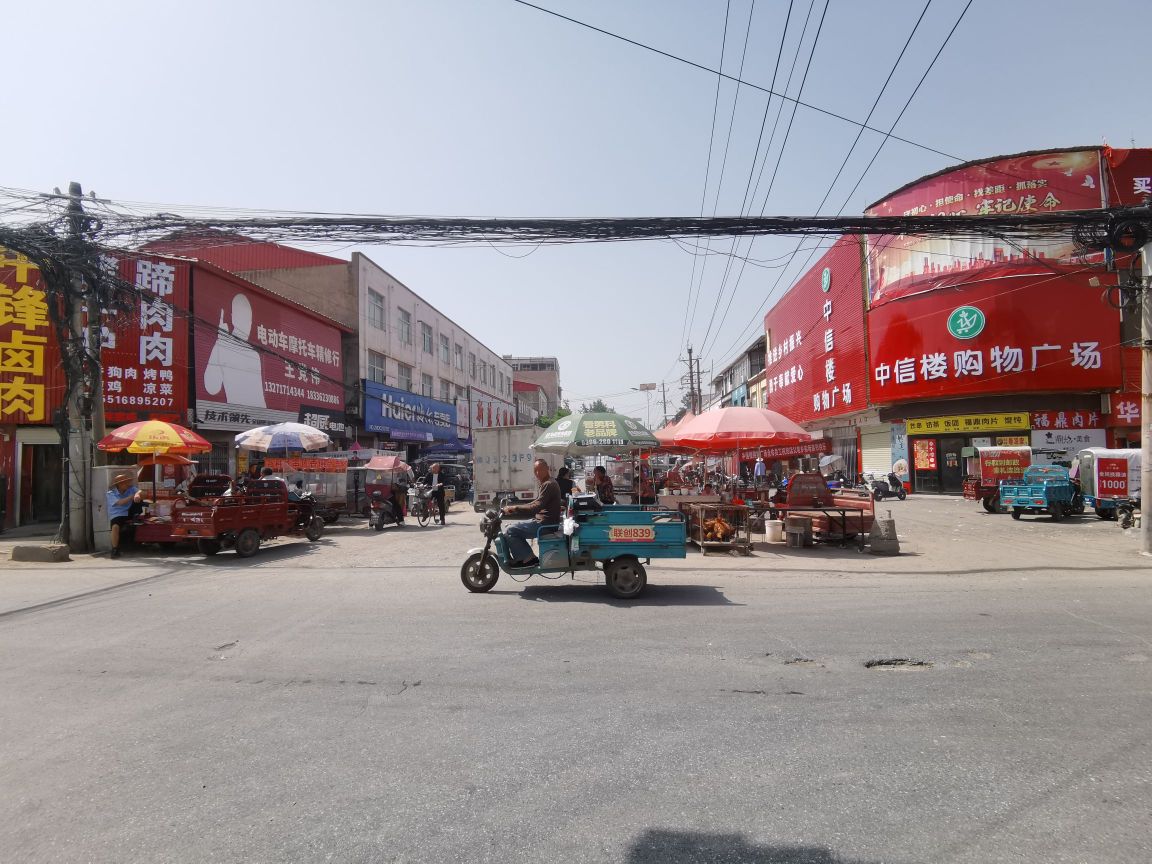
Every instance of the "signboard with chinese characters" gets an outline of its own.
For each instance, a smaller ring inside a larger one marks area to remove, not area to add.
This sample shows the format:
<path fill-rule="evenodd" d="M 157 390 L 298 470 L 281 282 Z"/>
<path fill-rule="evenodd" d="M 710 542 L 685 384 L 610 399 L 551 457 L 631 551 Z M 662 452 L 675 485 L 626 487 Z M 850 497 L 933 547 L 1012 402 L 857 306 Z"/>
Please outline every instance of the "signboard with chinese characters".
<path fill-rule="evenodd" d="M 907 435 L 962 434 L 967 434 L 1006 430 L 1023 429 L 1029 428 L 1029 414 L 1022 412 L 1001 414 L 964 415 L 917 419 L 907 419 L 906 424 Z"/>
<path fill-rule="evenodd" d="M 404 390 L 383 385 L 370 381 L 365 381 L 365 429 L 375 432 L 387 433 L 393 440 L 419 442 L 450 441 L 456 438 L 456 411 L 455 406 Z"/>
<path fill-rule="evenodd" d="M 135 308 L 128 312 L 104 312 L 101 331 L 101 357 L 104 369 L 103 385 L 106 423 L 111 426 L 148 418 L 185 423 L 188 397 L 189 264 L 148 257 L 133 256 L 120 259 L 104 255 L 102 265 L 136 288 Z"/>
<path fill-rule="evenodd" d="M 1122 392 L 1109 395 L 1112 412 L 1109 416 L 1109 425 L 1116 427 L 1138 427 L 1142 426 L 1141 394 L 1137 392 Z"/>
<path fill-rule="evenodd" d="M 980 394 L 1108 390 L 1121 386 L 1120 312 L 1100 300 L 1100 289 L 1087 284 L 1088 274 L 1056 276 L 1049 272 L 1045 277 L 975 283 L 962 289 L 932 291 L 874 307 L 868 313 L 871 366 L 870 401 L 879 405 L 926 398 L 955 398 Z M 1084 298 L 1072 307 L 1052 302 L 1054 294 Z M 1021 428 L 1029 428 L 1027 417 Z"/>
<path fill-rule="evenodd" d="M 1104 207 L 1106 202 L 1099 149 L 1027 154 L 970 165 L 938 174 L 908 186 L 867 209 L 866 215 L 893 217 L 908 216 L 1033 214 Z M 869 237 L 869 296 L 873 306 L 889 300 L 967 279 L 972 271 L 995 267 L 1006 276 L 1031 273 L 1044 274 L 1050 262 L 1070 260 L 1077 251 L 1072 237 L 1057 243 L 1050 238 L 1012 243 L 991 237 L 929 237 L 910 235 L 877 235 Z"/>
<path fill-rule="evenodd" d="M 1139 206 L 1144 204 L 1147 197 L 1152 195 L 1152 150 L 1146 148 L 1134 149 L 1116 149 L 1105 147 L 1102 153 L 1108 182 L 1108 201 L 1111 206 L 1124 205 Z"/>
<path fill-rule="evenodd" d="M 1099 497 L 1114 498 L 1126 498 L 1129 494 L 1129 463 L 1127 459 L 1108 457 L 1096 458 L 1095 464 L 1096 478 L 1096 489 Z"/>
<path fill-rule="evenodd" d="M 1085 410 L 1057 410 L 1055 411 L 1031 412 L 1031 426 L 1032 430 L 1087 429 L 1094 429 L 1103 428 L 1104 416 L 1097 411 Z"/>
<path fill-rule="evenodd" d="M 479 428 L 489 428 L 516 425 L 515 406 L 504 400 L 486 393 L 475 387 L 470 388 L 469 405 L 470 426 L 472 430 Z"/>
<path fill-rule="evenodd" d="M 23 256 L 0 248 L 0 424 L 50 424 L 53 410 L 60 406 L 64 385 L 59 354 L 49 315 L 46 294 L 42 287 L 39 270 Z"/>
<path fill-rule="evenodd" d="M 1076 456 L 1080 450 L 1090 447 L 1106 447 L 1106 431 L 1102 429 L 1078 428 L 1062 428 L 1060 429 L 1036 430 L 1031 432 L 1030 444 L 1036 450 L 1058 451 L 1053 453 L 1037 454 L 1034 461 L 1038 464 L 1050 464 L 1056 462 L 1067 462 Z"/>
<path fill-rule="evenodd" d="M 749 451 L 749 456 L 758 455 L 767 460 L 799 456 L 830 454 L 832 450 L 831 438 L 818 438 L 806 443 L 794 445 L 785 445 L 760 448 L 754 451 Z"/>
<path fill-rule="evenodd" d="M 280 300 L 243 281 L 230 279 L 199 267 L 195 273 L 196 421 L 200 428 L 239 431 L 260 425 L 299 420 L 301 405 L 311 406 L 312 413 L 329 412 L 338 417 L 345 410 L 340 328 Z"/>
<path fill-rule="evenodd" d="M 839 239 L 797 282 L 765 316 L 766 346 L 764 389 L 767 407 L 799 423 L 856 412 L 866 408 L 867 369 L 865 360 L 862 264 L 860 240 L 851 236 Z"/>

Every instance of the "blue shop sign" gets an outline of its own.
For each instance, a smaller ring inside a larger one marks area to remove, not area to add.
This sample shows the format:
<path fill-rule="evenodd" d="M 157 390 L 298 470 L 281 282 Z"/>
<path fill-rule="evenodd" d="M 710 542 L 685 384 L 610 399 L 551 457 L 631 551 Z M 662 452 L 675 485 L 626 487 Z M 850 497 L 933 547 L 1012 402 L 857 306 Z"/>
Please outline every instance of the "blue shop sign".
<path fill-rule="evenodd" d="M 416 441 L 456 441 L 456 406 L 427 397 L 365 380 L 365 427 L 368 431 L 387 433 L 393 440 Z"/>

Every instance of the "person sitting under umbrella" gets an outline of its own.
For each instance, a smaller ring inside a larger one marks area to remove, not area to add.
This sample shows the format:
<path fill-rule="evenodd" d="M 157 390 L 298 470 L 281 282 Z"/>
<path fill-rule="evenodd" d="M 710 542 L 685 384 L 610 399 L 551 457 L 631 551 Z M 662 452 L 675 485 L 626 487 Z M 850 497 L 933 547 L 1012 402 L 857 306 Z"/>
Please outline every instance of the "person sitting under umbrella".
<path fill-rule="evenodd" d="M 135 484 L 132 474 L 122 473 L 116 476 L 106 495 L 107 506 L 111 529 L 111 547 L 110 558 L 120 558 L 121 527 L 130 524 L 131 520 L 143 511 L 144 498 L 141 491 Z"/>

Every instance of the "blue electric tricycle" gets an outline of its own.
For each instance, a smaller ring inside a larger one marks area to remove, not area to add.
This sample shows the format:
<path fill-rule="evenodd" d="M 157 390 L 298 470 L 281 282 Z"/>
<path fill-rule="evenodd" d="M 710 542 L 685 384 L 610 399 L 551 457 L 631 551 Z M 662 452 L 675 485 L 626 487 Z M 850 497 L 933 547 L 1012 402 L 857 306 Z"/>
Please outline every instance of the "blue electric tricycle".
<path fill-rule="evenodd" d="M 481 520 L 480 529 L 486 539 L 483 548 L 472 549 L 461 570 L 461 580 L 468 590 L 475 593 L 487 592 L 496 584 L 501 571 L 515 577 L 603 570 L 607 589 L 615 598 L 632 599 L 641 593 L 647 582 L 645 564 L 656 558 L 686 558 L 686 528 L 681 513 L 674 511 L 647 510 L 635 505 L 601 505 L 595 495 L 578 495 L 569 498 L 565 521 L 572 533 L 566 533 L 564 525 L 541 525 L 537 536 L 539 564 L 529 567 L 510 567 L 505 540 L 501 530 L 503 518 L 499 509 L 488 510 Z"/>

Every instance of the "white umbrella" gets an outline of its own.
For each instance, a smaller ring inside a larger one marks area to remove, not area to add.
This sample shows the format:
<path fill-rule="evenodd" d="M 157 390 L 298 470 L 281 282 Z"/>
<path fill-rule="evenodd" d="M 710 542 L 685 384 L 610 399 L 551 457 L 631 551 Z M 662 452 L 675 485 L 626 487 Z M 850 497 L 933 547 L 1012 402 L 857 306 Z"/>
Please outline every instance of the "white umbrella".
<path fill-rule="evenodd" d="M 281 450 L 286 454 L 291 450 L 313 451 L 322 449 L 330 444 L 331 440 L 327 433 L 307 425 L 293 422 L 285 422 L 248 430 L 235 436 L 236 447 L 270 453 Z"/>

